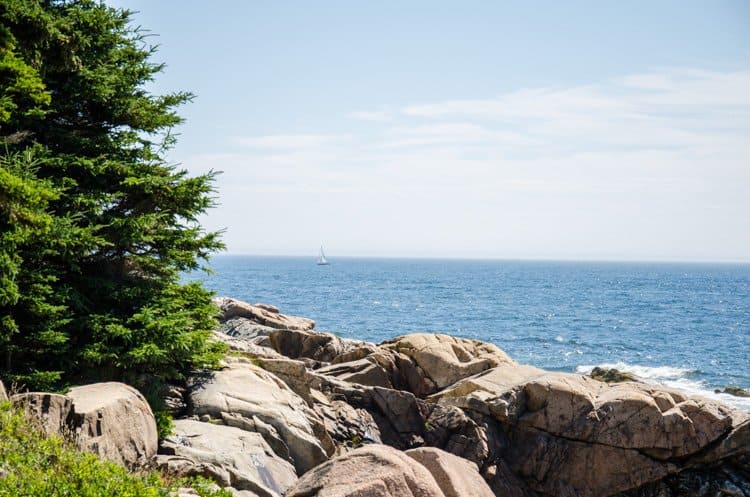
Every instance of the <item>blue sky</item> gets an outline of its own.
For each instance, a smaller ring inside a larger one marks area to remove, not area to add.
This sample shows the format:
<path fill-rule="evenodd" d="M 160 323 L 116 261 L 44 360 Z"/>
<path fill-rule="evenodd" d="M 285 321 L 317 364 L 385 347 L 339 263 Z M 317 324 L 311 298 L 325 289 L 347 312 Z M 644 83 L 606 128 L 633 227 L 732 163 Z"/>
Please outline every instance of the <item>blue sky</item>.
<path fill-rule="evenodd" d="M 750 260 L 750 11 L 748 2 L 228 2 L 153 2 L 120 0 L 110 3 L 137 11 L 134 21 L 155 33 L 160 48 L 155 59 L 168 63 L 153 91 L 190 90 L 198 97 L 181 111 L 187 120 L 170 158 L 197 174 L 212 169 L 224 171 L 217 183 L 220 205 L 202 220 L 209 229 L 223 228 L 230 253 L 314 255 L 322 242 L 330 255 L 599 259 Z"/>

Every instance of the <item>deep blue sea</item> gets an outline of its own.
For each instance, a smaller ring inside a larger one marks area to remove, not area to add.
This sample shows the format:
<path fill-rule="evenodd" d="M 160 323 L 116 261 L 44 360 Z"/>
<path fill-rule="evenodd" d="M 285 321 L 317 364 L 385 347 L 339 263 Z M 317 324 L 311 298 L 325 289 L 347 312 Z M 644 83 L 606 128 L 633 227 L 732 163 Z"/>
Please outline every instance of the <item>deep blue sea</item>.
<path fill-rule="evenodd" d="M 211 263 L 214 275 L 192 275 L 220 294 L 254 303 L 261 302 L 277 305 L 283 313 L 314 318 L 317 329 L 342 336 L 377 342 L 411 332 L 436 332 L 493 342 L 517 361 L 552 370 L 586 372 L 598 364 L 636 373 L 646 379 L 719 399 L 750 411 L 750 399 L 714 394 L 714 389 L 734 385 L 750 390 L 750 265 L 715 264 L 445 260 L 333 258 L 330 266 L 316 266 L 314 258 L 235 256 L 216 256 Z"/>

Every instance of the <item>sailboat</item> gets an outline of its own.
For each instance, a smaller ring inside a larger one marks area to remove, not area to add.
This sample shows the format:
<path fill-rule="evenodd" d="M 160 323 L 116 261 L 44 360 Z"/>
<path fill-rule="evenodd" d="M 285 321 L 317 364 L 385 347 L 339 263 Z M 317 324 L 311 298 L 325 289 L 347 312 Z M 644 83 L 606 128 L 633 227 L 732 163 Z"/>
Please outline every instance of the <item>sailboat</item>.
<path fill-rule="evenodd" d="M 330 265 L 330 264 L 326 258 L 323 249 L 322 245 L 320 248 L 320 252 L 319 257 L 317 263 L 317 265 L 321 266 L 324 265 Z"/>

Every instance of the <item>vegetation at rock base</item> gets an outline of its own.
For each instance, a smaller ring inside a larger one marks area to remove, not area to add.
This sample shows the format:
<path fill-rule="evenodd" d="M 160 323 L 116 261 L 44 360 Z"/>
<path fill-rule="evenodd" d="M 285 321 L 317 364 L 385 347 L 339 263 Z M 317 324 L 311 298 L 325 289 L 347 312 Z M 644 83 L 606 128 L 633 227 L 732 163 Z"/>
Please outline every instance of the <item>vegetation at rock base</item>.
<path fill-rule="evenodd" d="M 209 341 L 216 319 L 209 292 L 197 284 L 181 284 L 180 273 L 200 269 L 207 257 L 222 246 L 217 233 L 205 232 L 196 219 L 212 205 L 214 172 L 192 177 L 166 160 L 166 153 L 176 141 L 171 129 L 182 121 L 174 109 L 194 98 L 187 92 L 153 95 L 145 89 L 164 66 L 151 60 L 155 52 L 144 33 L 130 23 L 130 13 L 92 0 L 3 0 L 0 4 L 0 356 L 0 379 L 32 389 L 49 390 L 87 381 L 120 380 L 133 384 L 179 379 L 192 369 L 216 366 L 225 346 Z"/>
<path fill-rule="evenodd" d="M 608 383 L 613 383 L 631 381 L 637 381 L 636 377 L 630 373 L 620 371 L 614 368 L 606 369 L 598 367 L 594 367 L 589 376 L 594 379 Z"/>
<path fill-rule="evenodd" d="M 136 475 L 128 473 L 124 468 L 113 463 L 100 460 L 94 455 L 77 451 L 70 444 L 58 437 L 47 437 L 33 427 L 20 411 L 13 410 L 8 402 L 0 403 L 0 467 L 3 475 L 0 479 L 0 497 L 9 497 L 57 497 L 68 496 L 91 497 L 109 496 L 114 497 L 147 497 L 168 496 L 180 486 L 191 486 L 203 497 L 229 497 L 230 493 L 223 490 L 216 490 L 205 480 L 183 480 L 167 482 L 157 473 L 151 472 Z"/>

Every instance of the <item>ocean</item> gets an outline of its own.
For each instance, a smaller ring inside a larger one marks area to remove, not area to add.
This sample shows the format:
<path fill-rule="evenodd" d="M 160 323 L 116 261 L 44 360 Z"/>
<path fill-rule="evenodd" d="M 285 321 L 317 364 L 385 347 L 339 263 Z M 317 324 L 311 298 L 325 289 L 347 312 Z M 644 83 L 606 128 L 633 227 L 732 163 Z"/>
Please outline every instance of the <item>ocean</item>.
<path fill-rule="evenodd" d="M 416 332 L 434 332 L 493 342 L 517 361 L 550 370 L 586 373 L 596 366 L 612 367 L 637 374 L 641 378 L 720 400 L 745 410 L 750 410 L 750 399 L 713 392 L 731 385 L 750 390 L 750 265 L 718 264 L 407 259 L 331 258 L 331 266 L 317 266 L 313 257 L 215 256 L 210 265 L 215 274 L 193 273 L 187 279 L 200 279 L 220 296 L 229 296 L 252 303 L 261 302 L 278 306 L 283 313 L 314 318 L 317 330 L 376 343 L 399 335 Z"/>

